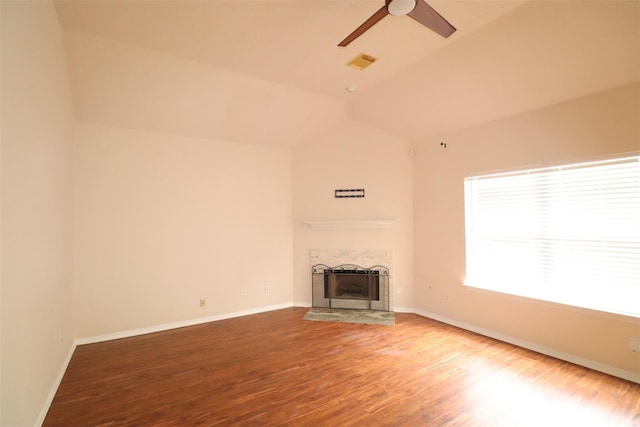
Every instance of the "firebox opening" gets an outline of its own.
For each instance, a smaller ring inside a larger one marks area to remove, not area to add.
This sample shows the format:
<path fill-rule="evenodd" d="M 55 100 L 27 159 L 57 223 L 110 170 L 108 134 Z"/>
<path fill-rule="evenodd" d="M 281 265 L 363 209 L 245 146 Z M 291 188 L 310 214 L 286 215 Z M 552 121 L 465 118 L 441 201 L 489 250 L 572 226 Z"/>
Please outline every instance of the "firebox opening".
<path fill-rule="evenodd" d="M 325 298 L 342 299 L 379 300 L 379 286 L 379 272 L 374 270 L 353 270 L 341 269 L 337 270 L 331 269 L 324 269 L 325 294 Z"/>

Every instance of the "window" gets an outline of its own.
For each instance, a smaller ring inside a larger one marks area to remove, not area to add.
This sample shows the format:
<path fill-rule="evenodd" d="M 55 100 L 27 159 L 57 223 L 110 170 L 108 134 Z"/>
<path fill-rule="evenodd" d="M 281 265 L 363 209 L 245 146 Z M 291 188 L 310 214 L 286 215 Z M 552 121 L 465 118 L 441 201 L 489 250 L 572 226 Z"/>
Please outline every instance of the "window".
<path fill-rule="evenodd" d="M 640 317 L 640 155 L 621 158 L 553 167 L 467 177 L 465 181 L 465 204 L 467 275 L 466 285 L 559 303 Z"/>

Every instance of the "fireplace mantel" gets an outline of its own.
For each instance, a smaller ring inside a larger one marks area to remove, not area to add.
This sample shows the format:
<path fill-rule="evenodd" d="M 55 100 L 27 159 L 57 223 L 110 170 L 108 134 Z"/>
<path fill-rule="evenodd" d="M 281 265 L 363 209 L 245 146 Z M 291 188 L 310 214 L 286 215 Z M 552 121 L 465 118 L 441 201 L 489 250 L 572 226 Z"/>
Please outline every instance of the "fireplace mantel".
<path fill-rule="evenodd" d="M 383 229 L 388 228 L 395 223 L 395 220 L 390 218 L 385 218 L 381 219 L 361 219 L 339 220 L 313 220 L 305 221 L 311 228 L 316 229 Z"/>

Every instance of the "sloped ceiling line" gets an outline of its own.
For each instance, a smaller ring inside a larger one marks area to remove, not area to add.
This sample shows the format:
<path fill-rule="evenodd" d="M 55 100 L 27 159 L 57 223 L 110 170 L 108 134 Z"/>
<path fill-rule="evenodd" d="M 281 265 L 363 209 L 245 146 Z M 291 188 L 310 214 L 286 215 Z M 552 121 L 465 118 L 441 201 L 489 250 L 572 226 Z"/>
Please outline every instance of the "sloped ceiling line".
<path fill-rule="evenodd" d="M 56 8 L 63 27 L 76 106 L 81 119 L 98 123 L 287 148 L 313 142 L 317 136 L 351 118 L 407 140 L 420 140 L 640 80 L 640 1 L 590 1 L 436 0 L 428 2 L 459 29 L 447 40 L 405 17 L 387 17 L 344 49 L 335 44 L 379 7 L 377 2 L 356 0 L 312 2 L 288 1 L 231 2 L 227 1 L 96 1 L 56 1 Z M 357 71 L 343 65 L 361 51 L 381 59 L 365 71 Z M 356 86 L 356 92 L 347 94 L 346 86 Z"/>

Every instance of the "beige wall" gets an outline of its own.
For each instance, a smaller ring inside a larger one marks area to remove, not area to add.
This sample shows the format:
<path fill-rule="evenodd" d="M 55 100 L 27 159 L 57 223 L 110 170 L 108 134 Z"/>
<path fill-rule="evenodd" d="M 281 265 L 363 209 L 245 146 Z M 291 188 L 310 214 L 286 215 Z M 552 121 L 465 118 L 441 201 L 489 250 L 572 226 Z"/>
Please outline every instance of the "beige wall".
<path fill-rule="evenodd" d="M 229 70 L 121 42 L 66 29 L 64 35 L 73 92 L 79 120 L 92 123 L 200 138 L 290 148 L 332 127 L 346 119 L 346 107 L 340 100 L 245 75 Z M 275 61 L 282 57 L 274 56 Z"/>
<path fill-rule="evenodd" d="M 74 273 L 76 338 L 89 337 L 291 302 L 292 294 L 291 153 L 285 150 L 83 124 L 76 127 L 74 159 L 74 238 L 75 266 Z M 265 296 L 264 285 L 271 285 L 271 292 Z M 205 307 L 198 306 L 201 298 L 207 299 Z"/>
<path fill-rule="evenodd" d="M 412 249 L 413 241 L 412 172 L 412 160 L 409 146 L 406 141 L 355 122 L 349 121 L 309 147 L 295 150 L 293 183 L 294 193 L 294 250 L 293 257 L 294 279 L 294 302 L 311 305 L 311 278 L 309 255 L 311 250 L 326 249 L 388 249 L 393 251 L 394 263 L 392 269 L 393 283 L 401 294 L 394 294 L 394 306 L 399 307 L 413 307 L 413 272 Z M 310 220 L 345 220 L 371 219 L 392 217 L 396 221 L 390 228 L 378 230 L 322 230 L 312 229 L 304 222 Z M 334 198 L 334 189 L 365 188 L 365 198 L 339 199 Z"/>
<path fill-rule="evenodd" d="M 627 336 L 640 336 L 640 320 L 573 308 L 464 287 L 465 269 L 464 200 L 463 178 L 473 173 L 579 159 L 640 149 L 640 89 L 637 85 L 627 86 L 469 129 L 418 145 L 414 170 L 416 297 L 416 308 L 423 312 L 495 332 L 562 353 L 609 366 L 640 379 L 640 355 L 627 349 Z M 440 142 L 448 143 L 445 150 Z"/>
<path fill-rule="evenodd" d="M 72 260 L 71 249 L 72 206 L 71 179 L 71 138 L 73 114 L 61 32 L 53 5 L 48 2 L 8 2 L 2 1 L 2 181 L 1 194 L 2 212 L 1 339 L 2 345 L 1 368 L 2 395 L 0 424 L 4 426 L 25 426 L 35 423 L 73 343 L 71 269 Z"/>
<path fill-rule="evenodd" d="M 53 6 L 48 2 L 2 2 L 2 6 L 1 287 L 1 425 L 31 425 L 37 418 L 76 339 L 283 305 L 311 302 L 309 251 L 316 249 L 390 249 L 394 256 L 394 305 L 499 334 L 639 376 L 640 356 L 626 349 L 627 336 L 640 336 L 639 320 L 464 288 L 464 233 L 463 176 L 476 172 L 567 160 L 640 149 L 640 90 L 636 84 L 416 144 L 415 160 L 406 141 L 350 120 L 305 148 L 286 150 L 88 124 L 74 125 L 61 32 Z M 303 222 L 314 219 L 367 219 L 392 216 L 396 222 L 385 230 L 313 230 Z M 335 188 L 366 188 L 365 199 L 334 199 Z M 301 135 L 293 126 L 266 139 L 287 139 L 287 146 Z M 309 114 L 313 121 L 325 116 L 333 126 L 343 118 L 342 109 L 335 114 Z M 113 52 L 136 54 L 125 47 L 109 45 Z M 76 34 L 69 35 L 70 43 L 90 43 Z M 244 130 L 239 112 L 235 130 Z M 91 47 L 110 43 L 91 39 Z M 218 139 L 234 134 L 221 132 Z"/>

